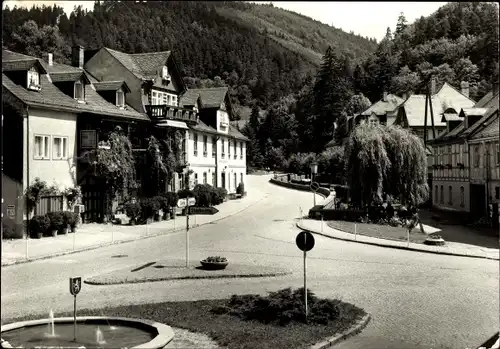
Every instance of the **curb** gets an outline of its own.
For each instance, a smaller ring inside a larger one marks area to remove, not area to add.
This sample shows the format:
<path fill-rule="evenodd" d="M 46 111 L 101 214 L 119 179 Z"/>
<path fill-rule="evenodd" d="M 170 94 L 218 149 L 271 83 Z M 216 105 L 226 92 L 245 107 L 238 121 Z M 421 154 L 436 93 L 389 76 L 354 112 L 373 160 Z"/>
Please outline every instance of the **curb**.
<path fill-rule="evenodd" d="M 269 181 L 269 183 L 288 189 L 304 192 L 312 192 L 311 190 L 299 189 L 300 188 L 289 187 L 285 185 L 281 184 L 285 182 L 282 182 L 273 178 L 272 177 Z M 326 199 L 329 196 L 325 196 L 324 194 L 317 192 L 314 193 L 320 196 L 324 198 L 322 199 Z M 330 189 L 326 188 L 324 189 L 328 189 L 328 190 Z M 289 183 L 287 182 L 286 182 L 287 184 Z"/>
<path fill-rule="evenodd" d="M 87 280 L 82 281 L 86 284 L 97 286 L 105 286 L 114 285 L 131 284 L 152 282 L 156 282 L 174 280 L 214 279 L 235 278 L 248 278 L 267 277 L 271 277 L 284 276 L 292 273 L 289 271 L 285 271 L 281 272 L 276 272 L 264 274 L 265 273 L 245 274 L 221 275 L 192 276 L 167 277 L 153 278 L 147 278 L 136 280 L 129 280 L 121 282 L 103 282 Z"/>
<path fill-rule="evenodd" d="M 367 326 L 371 319 L 371 314 L 366 314 L 363 318 L 357 321 L 355 325 L 348 330 L 341 333 L 337 335 L 327 339 L 324 341 L 316 344 L 310 347 L 310 349 L 321 349 L 333 346 L 341 341 L 345 340 L 360 333 Z"/>
<path fill-rule="evenodd" d="M 76 250 L 66 251 L 61 252 L 53 254 L 26 259 L 9 262 L 2 262 L 1 267 L 5 267 L 10 266 L 27 263 L 35 261 L 53 258 L 71 254 L 83 252 L 96 249 L 113 245 L 116 245 L 135 241 L 139 240 L 146 239 L 177 232 L 185 230 L 185 228 L 177 228 L 179 229 L 169 230 L 165 232 L 156 233 L 152 233 L 145 236 L 140 236 L 129 239 L 103 243 L 102 244 L 90 246 Z M 222 220 L 235 215 L 243 211 L 256 204 L 264 199 L 269 196 L 266 194 L 256 201 L 246 206 L 241 209 L 226 216 L 201 224 L 191 225 L 190 228 L 194 228 L 205 225 Z"/>
<path fill-rule="evenodd" d="M 481 259 L 499 260 L 499 258 L 485 256 L 471 255 L 460 253 L 442 251 L 436 251 L 420 249 L 411 247 L 391 245 L 382 243 L 365 241 L 360 241 L 352 239 L 333 236 L 323 233 L 310 230 L 305 228 L 300 225 L 300 222 L 296 222 L 296 226 L 300 229 L 309 231 L 312 233 L 334 239 L 365 244 L 377 246 L 381 247 L 399 249 L 427 253 L 445 255 L 465 257 Z M 346 234 L 350 234 L 351 233 L 343 232 Z M 380 239 L 376 238 L 379 240 L 383 240 L 385 239 Z"/>

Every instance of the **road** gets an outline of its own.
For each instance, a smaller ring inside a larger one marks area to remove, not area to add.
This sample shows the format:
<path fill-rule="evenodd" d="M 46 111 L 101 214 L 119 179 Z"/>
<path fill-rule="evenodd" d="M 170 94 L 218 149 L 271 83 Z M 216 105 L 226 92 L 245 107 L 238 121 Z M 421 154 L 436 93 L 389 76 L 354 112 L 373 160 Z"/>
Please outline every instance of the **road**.
<path fill-rule="evenodd" d="M 316 246 L 308 255 L 308 287 L 320 297 L 340 298 L 363 308 L 372 314 L 372 322 L 361 334 L 335 347 L 341 349 L 387 349 L 459 348 L 476 347 L 499 329 L 499 261 L 430 254 L 365 245 L 316 236 Z M 285 287 L 300 287 L 302 283 L 302 255 L 295 245 L 296 228 L 294 221 L 299 215 L 299 205 L 305 209 L 312 206 L 312 194 L 290 190 L 268 184 L 265 177 L 250 177 L 253 184 L 269 194 L 267 198 L 237 215 L 190 231 L 190 252 L 193 263 L 209 255 L 223 255 L 233 262 L 280 266 L 294 270 L 294 274 L 276 278 L 189 280 L 110 286 L 92 286 L 84 284 L 78 300 L 79 307 L 93 308 L 164 301 L 177 301 L 221 298 L 236 293 L 265 293 Z M 72 310 L 72 299 L 68 291 L 68 277 L 73 276 L 87 277 L 127 267 L 134 267 L 150 262 L 168 259 L 183 259 L 185 254 L 185 237 L 182 232 L 129 243 L 111 246 L 92 251 L 2 268 L 1 283 L 2 320 L 28 314 L 47 314 L 51 308 L 55 313 Z M 117 254 L 127 255 L 122 258 L 111 258 Z"/>

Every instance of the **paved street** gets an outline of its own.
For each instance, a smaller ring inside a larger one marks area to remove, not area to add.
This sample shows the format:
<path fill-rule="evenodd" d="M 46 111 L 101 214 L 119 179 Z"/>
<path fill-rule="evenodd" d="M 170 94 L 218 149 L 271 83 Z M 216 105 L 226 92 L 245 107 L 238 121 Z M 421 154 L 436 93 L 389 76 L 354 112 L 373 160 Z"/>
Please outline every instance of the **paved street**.
<path fill-rule="evenodd" d="M 407 349 L 476 347 L 499 329 L 499 261 L 430 254 L 378 247 L 316 236 L 316 246 L 308 255 L 308 287 L 321 297 L 338 297 L 362 307 L 373 316 L 371 323 L 361 334 L 335 347 L 341 349 L 374 348 Z M 312 204 L 312 194 L 278 187 L 266 183 L 267 177 L 250 177 L 257 182 L 260 190 L 270 194 L 259 203 L 236 215 L 217 222 L 190 230 L 191 263 L 210 255 L 221 255 L 236 263 L 266 265 L 289 268 L 295 271 L 292 275 L 274 278 L 198 280 L 172 281 L 127 285 L 103 286 L 84 285 L 78 299 L 79 307 L 99 307 L 148 302 L 192 300 L 221 298 L 236 293 L 264 293 L 288 286 L 300 287 L 302 283 L 302 255 L 295 245 L 296 228 L 294 219 L 299 216 L 299 205 L 306 211 Z M 65 256 L 2 268 L 2 320 L 30 313 L 46 315 L 52 307 L 55 313 L 72 310 L 72 299 L 68 291 L 68 276 L 80 276 L 84 278 L 128 267 L 134 267 L 160 260 L 185 258 L 185 236 L 183 231 L 138 241 Z M 117 255 L 127 255 L 122 258 L 112 258 Z"/>

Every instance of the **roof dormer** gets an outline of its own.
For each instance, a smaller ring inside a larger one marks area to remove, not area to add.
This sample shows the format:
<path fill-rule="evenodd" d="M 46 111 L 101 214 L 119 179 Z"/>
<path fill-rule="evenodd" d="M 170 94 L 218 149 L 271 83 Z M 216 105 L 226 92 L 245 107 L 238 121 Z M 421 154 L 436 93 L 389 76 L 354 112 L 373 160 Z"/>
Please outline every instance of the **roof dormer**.
<path fill-rule="evenodd" d="M 102 81 L 100 82 L 95 82 L 94 85 L 96 91 L 105 99 L 110 103 L 114 104 L 120 108 L 125 108 L 126 104 L 126 99 L 125 97 L 126 93 L 130 93 L 131 91 L 128 86 L 124 81 Z"/>
<path fill-rule="evenodd" d="M 2 62 L 2 70 L 11 80 L 17 84 L 22 86 L 27 89 L 31 91 L 39 91 L 41 88 L 41 74 L 47 74 L 46 71 L 38 60 L 34 58 L 29 58 L 27 59 L 23 59 L 6 61 Z"/>
<path fill-rule="evenodd" d="M 171 81 L 171 77 L 167 66 L 166 65 L 162 67 L 161 72 L 161 76 L 162 80 L 168 83 Z"/>
<path fill-rule="evenodd" d="M 85 103 L 86 89 L 86 85 L 90 85 L 90 81 L 83 71 L 72 71 L 70 72 L 63 72 L 51 73 L 50 76 L 53 83 L 64 93 L 70 97 L 75 99 L 80 103 Z"/>

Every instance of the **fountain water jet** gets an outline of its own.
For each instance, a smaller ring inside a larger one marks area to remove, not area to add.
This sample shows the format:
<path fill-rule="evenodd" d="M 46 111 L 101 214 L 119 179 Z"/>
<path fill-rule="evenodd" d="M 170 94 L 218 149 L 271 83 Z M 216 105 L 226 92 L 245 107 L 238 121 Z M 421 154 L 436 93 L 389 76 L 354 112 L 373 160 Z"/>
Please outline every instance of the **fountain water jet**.
<path fill-rule="evenodd" d="M 106 342 L 104 340 L 104 336 L 100 328 L 98 326 L 96 329 L 96 343 L 99 344 L 105 344 Z"/>
<path fill-rule="evenodd" d="M 48 331 L 47 335 L 51 337 L 55 337 L 56 336 L 55 333 L 54 314 L 52 308 L 49 313 Z"/>

